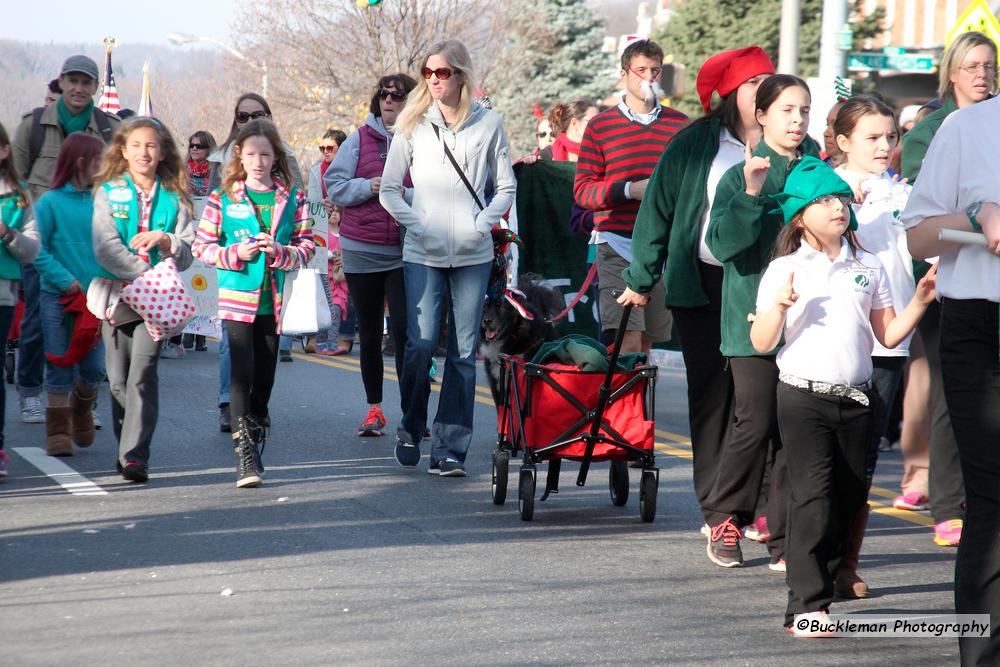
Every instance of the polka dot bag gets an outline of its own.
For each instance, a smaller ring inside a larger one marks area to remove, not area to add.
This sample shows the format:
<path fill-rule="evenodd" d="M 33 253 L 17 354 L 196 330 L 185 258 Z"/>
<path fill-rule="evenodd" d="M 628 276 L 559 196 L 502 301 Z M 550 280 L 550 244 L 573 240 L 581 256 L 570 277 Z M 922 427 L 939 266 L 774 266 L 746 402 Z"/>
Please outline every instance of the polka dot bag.
<path fill-rule="evenodd" d="M 195 304 L 186 290 L 173 258 L 166 258 L 161 261 L 131 282 L 123 286 L 120 295 L 122 301 L 141 316 L 152 339 L 158 341 L 179 334 L 195 315 L 196 311 Z"/>

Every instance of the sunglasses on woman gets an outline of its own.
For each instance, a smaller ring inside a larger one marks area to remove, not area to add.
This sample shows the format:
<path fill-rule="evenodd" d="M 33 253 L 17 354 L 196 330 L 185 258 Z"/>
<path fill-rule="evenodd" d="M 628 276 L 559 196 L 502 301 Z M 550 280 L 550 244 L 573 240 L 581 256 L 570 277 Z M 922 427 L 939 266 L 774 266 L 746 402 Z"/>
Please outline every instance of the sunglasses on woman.
<path fill-rule="evenodd" d="M 322 145 L 318 147 L 322 153 L 326 153 L 335 151 L 338 147 L 335 145 Z"/>
<path fill-rule="evenodd" d="M 540 139 L 549 137 L 551 134 L 551 132 L 542 131 L 538 131 L 537 133 L 536 131 L 536 137 Z"/>
<path fill-rule="evenodd" d="M 447 80 L 452 76 L 453 70 L 445 67 L 434 69 L 433 70 L 427 67 L 422 67 L 421 73 L 424 79 L 430 79 L 433 74 L 440 80 Z"/>
<path fill-rule="evenodd" d="M 246 123 L 253 119 L 267 118 L 267 112 L 262 110 L 252 112 L 238 112 L 235 114 L 235 118 L 238 123 Z"/>
<path fill-rule="evenodd" d="M 383 88 L 381 88 L 379 92 L 379 98 L 386 102 L 390 97 L 396 101 L 404 101 L 407 97 L 406 93 L 394 90 Z"/>
<path fill-rule="evenodd" d="M 189 144 L 189 150 L 200 150 L 207 149 L 210 147 L 206 144 L 198 143 L 193 142 Z"/>

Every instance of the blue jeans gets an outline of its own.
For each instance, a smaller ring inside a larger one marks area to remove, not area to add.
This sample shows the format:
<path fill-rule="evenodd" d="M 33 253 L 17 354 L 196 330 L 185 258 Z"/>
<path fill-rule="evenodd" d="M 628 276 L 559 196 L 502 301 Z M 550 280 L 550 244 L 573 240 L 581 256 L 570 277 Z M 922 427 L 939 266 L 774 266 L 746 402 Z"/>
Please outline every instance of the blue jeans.
<path fill-rule="evenodd" d="M 447 293 L 450 297 L 451 308 L 448 329 L 448 343 L 437 413 L 433 424 L 431 459 L 451 458 L 463 463 L 471 442 L 476 381 L 476 356 L 484 298 L 491 266 L 491 262 L 463 267 L 439 268 L 404 262 L 404 275 L 408 327 L 400 388 L 403 416 L 398 433 L 400 439 L 418 444 L 426 428 L 430 382 L 428 371 L 439 338 L 441 307 Z"/>
<path fill-rule="evenodd" d="M 90 390 L 97 388 L 103 379 L 105 370 L 103 341 L 99 341 L 97 345 L 73 367 L 59 367 L 45 361 L 45 390 L 50 393 L 65 394 L 73 390 L 76 377 L 80 377 Z M 45 351 L 58 356 L 63 355 L 67 350 L 70 338 L 68 329 L 64 320 L 64 306 L 58 302 L 62 295 L 41 291 L 39 303 L 40 318 L 44 337 Z"/>
<path fill-rule="evenodd" d="M 226 320 L 221 320 L 221 336 L 218 353 L 219 373 L 219 389 L 218 406 L 229 405 L 231 398 L 231 363 L 230 359 L 227 326 Z"/>
<path fill-rule="evenodd" d="M 5 423 L 4 417 L 5 413 L 6 382 L 0 377 L 0 450 L 2 450 L 4 443 L 4 435 L 3 435 Z M 10 331 L 11 325 L 13 321 L 15 306 L 0 306 L 0 331 L 6 333 Z M 6 337 L 2 338 L 5 342 Z"/>
<path fill-rule="evenodd" d="M 40 279 L 37 271 L 32 264 L 22 264 L 22 276 L 21 283 L 23 288 L 25 309 L 22 319 L 18 347 L 16 387 L 19 395 L 23 397 L 39 396 L 42 390 L 44 367 L 43 333 L 39 309 Z"/>
<path fill-rule="evenodd" d="M 290 351 L 292 348 L 294 340 L 293 336 L 281 335 L 279 337 L 279 344 L 278 349 L 284 351 Z"/>

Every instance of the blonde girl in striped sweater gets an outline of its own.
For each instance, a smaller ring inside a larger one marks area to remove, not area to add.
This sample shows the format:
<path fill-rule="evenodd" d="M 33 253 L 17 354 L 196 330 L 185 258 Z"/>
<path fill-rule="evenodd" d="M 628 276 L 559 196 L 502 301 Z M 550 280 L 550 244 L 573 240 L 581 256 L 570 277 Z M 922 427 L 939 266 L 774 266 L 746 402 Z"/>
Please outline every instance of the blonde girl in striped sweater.
<path fill-rule="evenodd" d="M 264 422 L 275 375 L 285 273 L 307 265 L 315 250 L 306 196 L 292 183 L 286 153 L 275 125 L 264 118 L 249 122 L 237 135 L 232 159 L 227 166 L 221 187 L 212 192 L 202 216 L 193 249 L 196 258 L 218 269 L 220 319 L 226 320 L 231 363 L 231 408 L 238 488 L 260 486 L 264 470 L 260 455 L 264 444 Z"/>

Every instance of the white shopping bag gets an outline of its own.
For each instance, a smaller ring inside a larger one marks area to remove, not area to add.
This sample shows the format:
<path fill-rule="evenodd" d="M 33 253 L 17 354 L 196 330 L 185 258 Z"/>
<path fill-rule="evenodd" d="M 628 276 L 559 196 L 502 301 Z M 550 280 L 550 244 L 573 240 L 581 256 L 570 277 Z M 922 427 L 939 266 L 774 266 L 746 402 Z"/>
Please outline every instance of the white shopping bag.
<path fill-rule="evenodd" d="M 320 281 L 326 278 L 315 269 L 304 268 L 286 273 L 283 289 L 283 297 L 280 315 L 281 325 L 281 333 L 287 335 L 300 335 L 313 334 L 329 328 L 332 323 L 328 304 Z"/>

